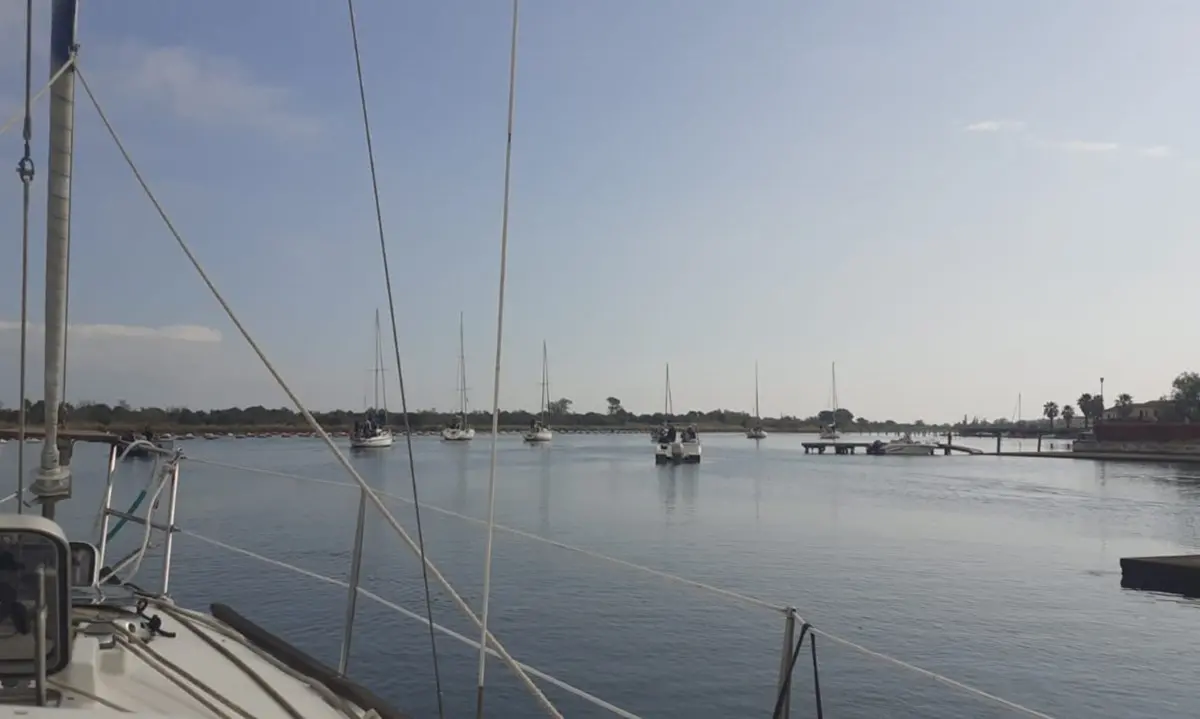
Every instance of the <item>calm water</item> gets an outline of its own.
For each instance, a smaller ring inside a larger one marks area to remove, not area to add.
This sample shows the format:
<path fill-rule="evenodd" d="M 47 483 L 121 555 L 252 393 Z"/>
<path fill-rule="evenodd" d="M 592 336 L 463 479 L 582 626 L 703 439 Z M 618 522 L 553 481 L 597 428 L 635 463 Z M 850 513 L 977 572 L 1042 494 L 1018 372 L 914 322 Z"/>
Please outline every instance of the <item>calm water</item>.
<path fill-rule="evenodd" d="M 1200 604 L 1120 589 L 1118 558 L 1128 555 L 1193 551 L 1200 542 L 1195 516 L 1200 500 L 1200 471 L 1188 467 L 982 456 L 934 458 L 805 456 L 798 436 L 773 436 L 758 445 L 739 436 L 707 435 L 702 466 L 656 468 L 645 436 L 557 436 L 551 446 L 528 447 L 514 437 L 502 438 L 496 514 L 498 523 L 783 604 L 792 604 L 817 627 L 1059 717 L 1166 719 L 1199 716 Z M 516 658 L 645 717 L 769 717 L 783 621 L 771 612 L 507 533 L 496 534 L 492 628 Z M 344 488 L 191 464 L 184 468 L 180 522 L 186 528 L 338 579 L 346 576 L 358 495 Z M 223 601 L 333 665 L 338 655 L 346 591 L 183 537 L 177 541 L 173 593 L 191 607 Z M 842 718 L 1015 716 L 938 683 L 825 641 L 818 646 L 827 716 Z M 426 627 L 367 601 L 361 601 L 351 672 L 416 717 L 437 716 Z M 414 439 L 423 501 L 466 515 L 485 516 L 489 440 L 482 436 L 471 445 L 450 445 L 431 438 Z M 342 481 L 343 475 L 315 440 L 199 440 L 187 446 L 195 457 Z M 483 527 L 429 511 L 423 514 L 430 555 L 467 599 L 477 606 L 482 582 Z M 379 517 L 370 516 L 363 586 L 423 613 L 419 563 Z M 475 650 L 439 636 L 442 678 L 450 716 L 468 716 L 473 706 Z M 92 527 L 100 493 L 100 450 L 81 447 L 76 454 L 76 497 L 61 513 L 72 532 Z M 368 482 L 387 492 L 410 496 L 405 451 L 396 449 L 353 459 Z M 490 717 L 536 716 L 538 711 L 501 664 L 489 661 Z M 792 715 L 812 716 L 810 669 L 802 658 Z M 552 687 L 546 692 L 569 717 L 608 716 Z M 145 483 L 149 463 L 126 462 L 121 504 Z M 475 637 L 450 601 L 437 596 L 435 620 Z M 412 507 L 389 499 L 391 511 L 413 531 Z M 12 465 L 16 447 L 0 449 L 0 461 Z M 140 541 L 132 528 L 117 543 Z"/>

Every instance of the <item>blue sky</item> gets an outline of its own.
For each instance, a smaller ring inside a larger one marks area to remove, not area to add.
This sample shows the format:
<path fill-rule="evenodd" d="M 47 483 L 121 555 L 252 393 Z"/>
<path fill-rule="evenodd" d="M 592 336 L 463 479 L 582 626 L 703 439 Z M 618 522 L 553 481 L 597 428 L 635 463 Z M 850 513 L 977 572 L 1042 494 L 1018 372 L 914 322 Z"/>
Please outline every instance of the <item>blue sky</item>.
<path fill-rule="evenodd" d="M 875 419 L 1011 415 L 1019 392 L 1028 416 L 1044 400 L 1068 401 L 1106 377 L 1108 392 L 1155 397 L 1200 355 L 1200 341 L 1185 318 L 1200 299 L 1192 189 L 1200 177 L 1199 100 L 1191 74 L 1200 6 L 1190 2 L 878 2 L 526 0 L 522 6 L 502 404 L 537 404 L 541 340 L 549 343 L 552 391 L 588 410 L 614 394 L 640 412 L 661 406 L 663 362 L 671 362 L 675 406 L 751 408 L 755 360 L 761 367 L 764 414 L 812 414 L 828 402 L 830 362 L 837 362 L 841 405 Z M 84 70 L 154 189 L 249 327 L 308 402 L 317 407 L 360 406 L 372 359 L 372 313 L 385 302 L 345 6 L 337 0 L 83 2 L 80 29 Z M 510 4 L 498 0 L 358 1 L 358 12 L 411 402 L 416 406 L 453 406 L 459 311 L 465 314 L 472 405 L 491 405 Z M 70 398 L 191 406 L 285 403 L 158 221 L 80 92 L 75 182 Z M 10 261 L 0 266 L 0 322 L 18 319 L 20 185 L 13 172 L 0 185 L 0 210 Z M 19 108 L 23 1 L 0 0 L 0 116 Z M 46 122 L 43 102 L 36 122 L 32 317 L 40 319 Z M 16 331 L 0 331 L 0 401 L 16 399 Z M 48 0 L 39 0 L 35 87 L 47 78 Z M 13 165 L 21 153 L 19 127 L 0 137 L 0 160 Z"/>

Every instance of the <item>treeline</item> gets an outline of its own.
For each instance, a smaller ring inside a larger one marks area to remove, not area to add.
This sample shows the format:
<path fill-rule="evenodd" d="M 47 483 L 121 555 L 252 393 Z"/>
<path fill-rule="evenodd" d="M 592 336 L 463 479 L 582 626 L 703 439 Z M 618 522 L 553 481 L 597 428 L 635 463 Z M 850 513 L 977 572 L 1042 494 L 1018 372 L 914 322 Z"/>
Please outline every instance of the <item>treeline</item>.
<path fill-rule="evenodd" d="M 120 400 L 116 405 L 94 402 L 64 405 L 60 417 L 67 426 L 82 429 L 189 431 L 238 428 L 272 430 L 303 429 L 307 423 L 292 409 L 257 406 L 202 410 L 180 407 L 133 407 Z M 681 424 L 696 424 L 704 428 L 750 428 L 756 420 L 747 412 L 720 409 L 703 412 L 696 410 L 669 416 L 662 413 L 636 414 L 625 410 L 615 398 L 610 398 L 608 412 L 573 412 L 568 398 L 552 402 L 548 420 L 553 427 L 654 427 L 666 421 Z M 769 431 L 800 431 L 814 429 L 834 423 L 844 431 L 925 431 L 946 430 L 946 425 L 928 425 L 924 422 L 870 421 L 841 408 L 838 412 L 826 411 L 804 418 L 789 416 L 761 419 L 762 426 Z M 409 422 L 415 431 L 441 428 L 454 417 L 453 413 L 435 410 L 410 411 Z M 363 416 L 360 411 L 337 410 L 312 413 L 325 428 L 346 429 Z M 507 428 L 528 426 L 538 415 L 526 409 L 500 412 L 500 425 Z M 27 425 L 34 426 L 44 422 L 44 403 L 27 401 Z M 468 413 L 468 421 L 475 427 L 490 426 L 491 412 L 477 411 Z M 15 426 L 18 421 L 18 411 L 12 408 L 0 408 L 0 424 Z M 397 428 L 405 421 L 399 412 L 388 412 L 389 423 Z"/>

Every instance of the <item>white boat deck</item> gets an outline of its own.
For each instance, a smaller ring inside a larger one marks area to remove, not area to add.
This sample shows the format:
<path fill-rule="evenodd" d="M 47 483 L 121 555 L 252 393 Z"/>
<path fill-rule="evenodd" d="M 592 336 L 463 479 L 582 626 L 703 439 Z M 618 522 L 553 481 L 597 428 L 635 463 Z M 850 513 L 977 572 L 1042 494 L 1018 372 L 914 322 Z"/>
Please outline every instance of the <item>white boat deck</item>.
<path fill-rule="evenodd" d="M 248 644 L 246 640 L 228 628 L 218 630 L 215 620 L 198 615 L 181 620 L 150 604 L 145 616 L 161 618 L 161 629 L 175 636 L 153 635 L 145 628 L 148 620 L 125 610 L 103 607 L 75 609 L 77 628 L 70 665 L 49 678 L 50 689 L 61 694 L 61 703 L 51 698 L 51 707 L 0 706 L 0 716 L 41 716 L 64 710 L 82 710 L 98 716 L 128 714 L 170 717 L 196 717 L 247 716 L 265 719 L 277 717 L 334 718 L 375 716 L 347 703 Z M 295 715 L 280 702 L 290 705 Z"/>

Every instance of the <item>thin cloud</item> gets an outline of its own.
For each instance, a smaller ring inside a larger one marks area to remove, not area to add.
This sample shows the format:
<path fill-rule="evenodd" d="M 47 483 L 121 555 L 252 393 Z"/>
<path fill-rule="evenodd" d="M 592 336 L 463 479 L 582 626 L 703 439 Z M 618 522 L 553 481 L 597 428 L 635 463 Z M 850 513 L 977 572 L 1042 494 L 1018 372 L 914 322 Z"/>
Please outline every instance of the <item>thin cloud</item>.
<path fill-rule="evenodd" d="M 1026 128 L 1025 122 L 1010 120 L 985 120 L 966 125 L 963 130 L 967 132 L 1018 132 Z"/>
<path fill-rule="evenodd" d="M 312 137 L 321 131 L 321 122 L 297 107 L 292 90 L 257 80 L 236 60 L 181 46 L 156 47 L 128 44 L 118 53 L 119 61 L 113 75 L 127 89 L 153 102 L 160 103 L 180 118 L 209 125 L 235 127 L 260 131 L 271 135 L 298 138 Z"/>
<path fill-rule="evenodd" d="M 1165 158 L 1172 155 L 1172 151 L 1170 147 L 1163 145 L 1157 145 L 1140 148 L 1139 154 L 1145 157 L 1152 158 Z"/>
<path fill-rule="evenodd" d="M 152 339 L 179 342 L 204 343 L 219 343 L 223 340 L 221 333 L 213 328 L 197 325 L 169 325 L 160 327 L 114 324 L 70 324 L 68 330 L 71 337 L 88 338 Z M 20 329 L 20 322 L 0 320 L 0 331 L 15 331 Z M 29 323 L 29 330 L 40 333 L 44 329 L 42 324 Z"/>
<path fill-rule="evenodd" d="M 1113 152 L 1121 148 L 1118 143 L 1074 140 L 1060 142 L 1055 143 L 1054 147 L 1068 152 L 1087 153 L 1100 153 Z"/>

